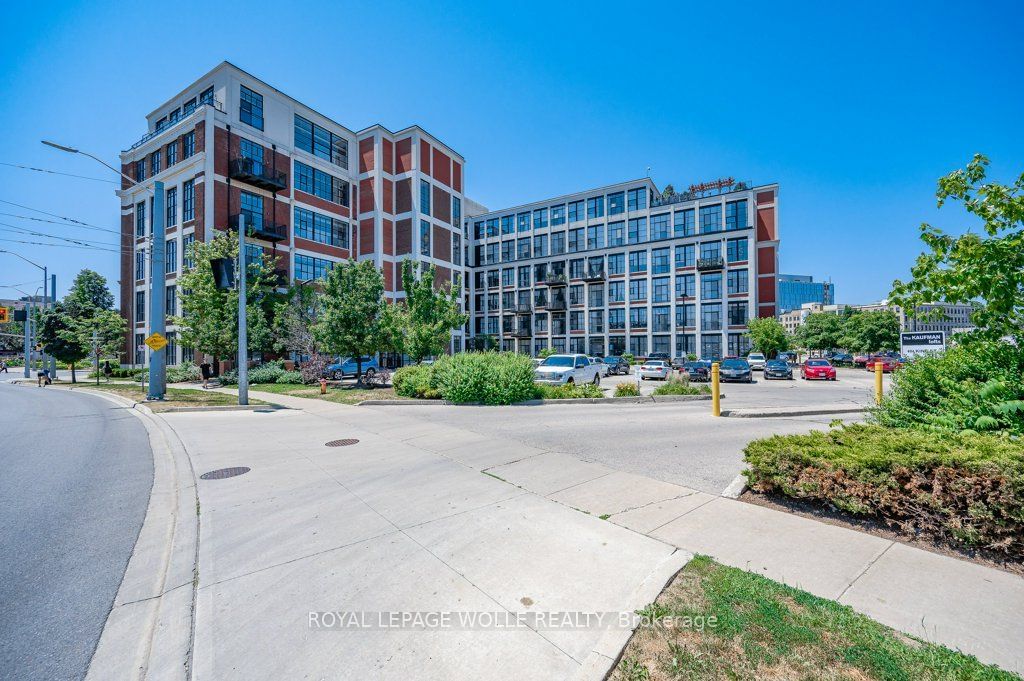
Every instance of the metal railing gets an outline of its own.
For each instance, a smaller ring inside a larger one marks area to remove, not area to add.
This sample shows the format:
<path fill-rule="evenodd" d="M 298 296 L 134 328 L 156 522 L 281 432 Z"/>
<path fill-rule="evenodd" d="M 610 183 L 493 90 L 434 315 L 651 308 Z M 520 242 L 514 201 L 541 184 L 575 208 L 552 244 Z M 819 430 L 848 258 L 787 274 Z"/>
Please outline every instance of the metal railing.
<path fill-rule="evenodd" d="M 663 196 L 655 195 L 651 200 L 651 208 L 693 201 L 703 198 L 748 190 L 753 187 L 753 183 L 740 181 L 735 183 L 727 188 L 723 187 L 717 191 L 697 192 L 686 191 L 672 194 L 668 196 Z"/>
<path fill-rule="evenodd" d="M 125 151 L 131 151 L 143 145 L 152 139 L 166 132 L 180 123 L 192 117 L 205 106 L 211 106 L 216 110 L 226 114 L 220 101 L 213 98 L 208 98 L 198 103 L 196 109 L 189 113 L 180 115 L 172 120 L 168 120 L 165 124 L 145 134 Z"/>

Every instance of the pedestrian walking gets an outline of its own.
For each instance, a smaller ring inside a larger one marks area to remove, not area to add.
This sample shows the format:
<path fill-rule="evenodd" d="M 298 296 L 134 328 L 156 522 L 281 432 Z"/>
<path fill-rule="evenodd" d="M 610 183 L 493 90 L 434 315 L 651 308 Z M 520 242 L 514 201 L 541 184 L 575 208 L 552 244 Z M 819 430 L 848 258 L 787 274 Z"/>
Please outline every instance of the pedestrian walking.
<path fill-rule="evenodd" d="M 49 368 L 45 368 L 37 372 L 37 387 L 44 387 L 52 383 L 50 376 Z"/>
<path fill-rule="evenodd" d="M 203 382 L 203 389 L 209 389 L 209 380 L 211 376 L 211 370 L 212 368 L 210 362 L 204 361 L 200 366 Z"/>
<path fill-rule="evenodd" d="M 110 364 L 109 360 L 106 360 L 102 368 L 103 374 L 107 382 L 109 382 L 113 372 L 113 370 Z"/>
<path fill-rule="evenodd" d="M 0 373 L 9 373 L 8 366 L 6 360 L 0 360 Z"/>

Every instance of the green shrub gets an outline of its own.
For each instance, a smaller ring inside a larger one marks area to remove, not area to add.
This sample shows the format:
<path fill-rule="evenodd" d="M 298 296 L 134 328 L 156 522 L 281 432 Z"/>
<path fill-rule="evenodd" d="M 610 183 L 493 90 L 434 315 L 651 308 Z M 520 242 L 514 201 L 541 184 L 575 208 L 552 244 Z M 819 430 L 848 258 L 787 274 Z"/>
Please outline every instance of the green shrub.
<path fill-rule="evenodd" d="M 195 381 L 201 380 L 201 372 L 199 366 L 189 363 L 179 365 L 167 368 L 166 379 L 168 383 L 173 383 Z"/>
<path fill-rule="evenodd" d="M 754 490 L 796 498 L 824 502 L 855 515 L 875 518 L 912 536 L 925 535 L 955 544 L 998 551 L 1019 559 L 1024 558 L 1024 451 L 1019 440 L 988 434 L 967 434 L 930 432 L 919 429 L 895 429 L 874 425 L 858 424 L 800 435 L 775 436 L 749 443 L 745 449 L 748 482 Z"/>
<path fill-rule="evenodd" d="M 532 398 L 534 391 L 532 358 L 524 354 L 487 352 L 465 352 L 439 358 L 431 367 L 430 384 L 444 399 L 456 403 L 511 404 Z"/>
<path fill-rule="evenodd" d="M 436 399 L 440 397 L 439 391 L 431 386 L 432 372 L 432 366 L 420 365 L 413 365 L 399 368 L 392 377 L 392 384 L 396 394 L 400 396 L 414 398 Z"/>
<path fill-rule="evenodd" d="M 904 428 L 909 427 L 940 431 L 1004 431 L 1018 435 L 1024 434 L 1024 351 L 1009 343 L 977 341 L 953 347 L 941 354 L 916 358 L 893 374 L 893 385 L 880 406 L 872 410 L 872 417 L 878 424 Z"/>
<path fill-rule="evenodd" d="M 248 373 L 249 384 L 260 384 L 275 383 L 285 373 L 283 367 L 276 363 L 266 363 L 250 369 Z"/>
<path fill-rule="evenodd" d="M 301 372 L 292 370 L 294 371 L 285 371 L 277 378 L 276 383 L 283 384 L 303 384 L 303 376 Z"/>
<path fill-rule="evenodd" d="M 640 390 L 638 385 L 634 382 L 629 381 L 617 384 L 614 394 L 615 397 L 627 397 L 640 396 Z"/>
<path fill-rule="evenodd" d="M 603 398 L 604 394 L 598 386 L 590 383 L 584 384 L 566 384 L 554 386 L 542 384 L 536 384 L 536 398 L 548 400 L 566 399 L 589 398 Z"/>
<path fill-rule="evenodd" d="M 631 365 L 635 363 L 635 357 L 633 353 L 623 353 L 621 356 L 625 361 Z"/>
<path fill-rule="evenodd" d="M 688 376 L 675 373 L 670 373 L 668 379 L 661 385 L 653 391 L 653 395 L 657 396 L 664 395 L 691 395 L 710 394 L 711 390 L 708 385 L 694 386 L 690 385 Z"/>

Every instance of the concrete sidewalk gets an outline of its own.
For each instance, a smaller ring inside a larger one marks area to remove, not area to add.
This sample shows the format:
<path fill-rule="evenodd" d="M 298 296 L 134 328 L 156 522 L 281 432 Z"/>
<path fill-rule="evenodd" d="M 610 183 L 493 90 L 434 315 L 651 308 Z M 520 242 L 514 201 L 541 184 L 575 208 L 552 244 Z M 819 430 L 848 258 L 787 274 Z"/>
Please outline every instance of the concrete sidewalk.
<path fill-rule="evenodd" d="M 450 678 L 483 677 L 600 678 L 629 636 L 625 631 L 311 631 L 308 611 L 622 611 L 644 606 L 691 553 L 706 553 L 715 559 L 841 602 L 906 633 L 958 649 L 1017 673 L 1024 670 L 1024 579 L 1011 574 L 786 513 L 727 499 L 572 456 L 439 423 L 426 409 L 418 416 L 255 392 L 251 395 L 297 408 L 273 413 L 164 414 L 186 444 L 198 473 L 229 466 L 250 466 L 254 470 L 240 477 L 198 483 L 202 514 L 195 661 L 196 678 L 243 678 L 262 675 L 320 677 L 346 673 L 377 678 L 402 677 Z M 323 443 L 338 438 L 359 438 L 357 446 L 330 448 Z"/>
<path fill-rule="evenodd" d="M 629 637 L 629 629 L 401 630 L 317 630 L 310 627 L 310 612 L 468 612 L 473 613 L 630 612 L 651 602 L 690 555 L 669 544 L 597 518 L 482 473 L 482 469 L 540 456 L 545 452 L 447 427 L 335 404 L 274 395 L 274 401 L 302 408 L 268 413 L 243 412 L 169 413 L 161 415 L 182 440 L 198 474 L 225 467 L 248 466 L 251 472 L 227 479 L 199 480 L 200 538 L 193 674 L 196 679 L 263 678 L 409 678 L 412 669 L 416 678 L 602 678 Z M 343 437 L 360 440 L 351 446 L 327 447 L 324 443 Z"/>

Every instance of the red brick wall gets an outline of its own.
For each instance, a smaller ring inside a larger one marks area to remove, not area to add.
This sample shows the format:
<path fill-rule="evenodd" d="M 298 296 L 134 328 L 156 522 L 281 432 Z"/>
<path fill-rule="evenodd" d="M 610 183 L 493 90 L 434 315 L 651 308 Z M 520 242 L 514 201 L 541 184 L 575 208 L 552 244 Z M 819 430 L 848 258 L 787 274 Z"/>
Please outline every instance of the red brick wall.
<path fill-rule="evenodd" d="M 451 283 L 451 269 L 444 267 L 438 265 L 435 269 L 435 274 L 434 285 L 436 289 L 447 283 Z"/>
<path fill-rule="evenodd" d="M 462 165 L 457 161 L 453 161 L 452 176 L 453 180 L 451 185 L 456 192 L 461 193 L 462 191 Z"/>
<path fill-rule="evenodd" d="M 774 191 L 765 191 L 763 192 L 758 192 L 756 196 L 756 203 L 759 205 L 763 205 L 771 203 L 774 201 Z"/>
<path fill-rule="evenodd" d="M 398 174 L 408 172 L 413 169 L 412 148 L 412 138 L 406 138 L 396 142 L 395 148 L 396 162 L 395 173 Z"/>
<path fill-rule="evenodd" d="M 395 233 L 396 231 L 396 255 L 410 254 L 412 251 L 413 236 L 412 219 L 401 219 L 396 222 Z"/>
<path fill-rule="evenodd" d="M 449 262 L 451 261 L 451 233 L 446 229 L 433 224 L 432 249 L 433 257 L 438 260 Z"/>
<path fill-rule="evenodd" d="M 362 255 L 372 254 L 374 250 L 374 220 L 371 218 L 359 221 L 359 254 Z"/>
<path fill-rule="evenodd" d="M 382 275 L 383 277 L 385 290 L 389 292 L 395 292 L 397 288 L 395 281 L 396 278 L 395 273 L 395 268 L 394 263 L 385 260 L 382 264 Z"/>
<path fill-rule="evenodd" d="M 433 177 L 439 181 L 446 185 L 451 186 L 451 158 L 436 148 L 433 151 Z"/>
<path fill-rule="evenodd" d="M 757 212 L 757 228 L 756 232 L 758 241 L 766 241 L 775 240 L 777 236 L 775 225 L 775 210 L 772 206 L 768 208 L 759 208 Z"/>
<path fill-rule="evenodd" d="M 369 213 L 376 209 L 374 194 L 374 178 L 364 178 L 359 181 L 359 206 L 360 214 Z"/>
<path fill-rule="evenodd" d="M 433 186 L 432 209 L 433 216 L 444 222 L 451 223 L 451 197 L 449 193 L 443 189 L 435 185 Z"/>
<path fill-rule="evenodd" d="M 330 213 L 338 216 L 349 217 L 351 213 L 350 209 L 301 191 L 297 190 L 294 193 L 295 200 L 314 207 L 323 212 Z"/>
<path fill-rule="evenodd" d="M 394 255 L 394 223 L 390 220 L 386 219 L 382 219 L 382 253 L 389 255 Z"/>
<path fill-rule="evenodd" d="M 386 138 L 382 138 L 382 163 L 383 171 L 387 173 L 394 173 L 394 145 L 392 141 Z"/>
<path fill-rule="evenodd" d="M 758 278 L 758 303 L 774 303 L 776 300 L 776 279 L 773 277 Z"/>
<path fill-rule="evenodd" d="M 374 141 L 372 137 L 359 140 L 359 172 L 364 173 L 374 169 Z"/>
<path fill-rule="evenodd" d="M 758 274 L 774 274 L 776 271 L 776 250 L 773 246 L 758 248 Z"/>
<path fill-rule="evenodd" d="M 214 169 L 216 174 L 223 176 L 228 176 L 231 159 L 240 157 L 240 136 L 219 127 L 215 127 L 214 132 L 215 141 L 214 148 Z M 268 146 L 262 145 L 264 162 L 267 167 L 285 173 L 286 188 L 281 191 L 287 191 L 291 177 L 289 156 Z M 200 144 L 197 132 L 196 149 L 201 149 Z"/>
<path fill-rule="evenodd" d="M 394 183 L 391 179 L 382 178 L 382 203 L 381 210 L 386 213 L 393 214 L 395 213 L 394 204 Z"/>
<path fill-rule="evenodd" d="M 229 224 L 230 215 L 238 214 L 240 205 L 240 195 L 242 191 L 249 191 L 253 189 L 246 185 L 234 184 L 229 187 L 226 183 L 216 181 L 214 188 L 214 227 L 220 229 L 226 229 Z M 291 219 L 291 213 L 286 204 L 277 205 L 276 200 L 271 196 L 263 196 L 263 216 L 265 221 L 285 226 L 285 234 L 289 234 Z M 197 188 L 197 202 L 199 199 L 199 193 Z M 257 190 L 250 193 L 259 193 Z"/>
<path fill-rule="evenodd" d="M 401 214 L 412 210 L 412 198 L 411 179 L 407 178 L 396 181 L 395 186 L 395 214 Z"/>
<path fill-rule="evenodd" d="M 426 141 L 422 140 L 420 142 L 420 171 L 424 174 L 429 176 L 431 175 L 430 164 L 430 146 Z"/>
<path fill-rule="evenodd" d="M 349 250 L 342 248 L 313 241 L 302 238 L 296 237 L 294 241 L 296 249 L 302 249 L 324 255 L 332 256 L 347 259 L 351 255 Z"/>

